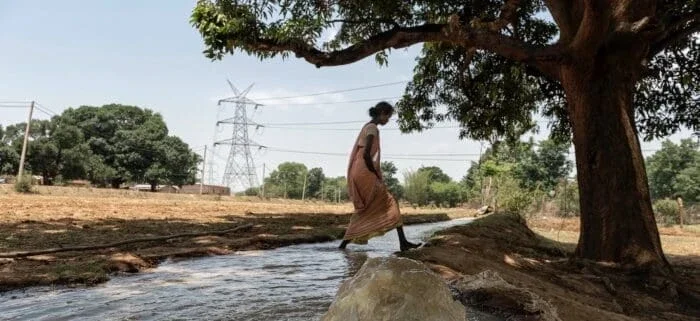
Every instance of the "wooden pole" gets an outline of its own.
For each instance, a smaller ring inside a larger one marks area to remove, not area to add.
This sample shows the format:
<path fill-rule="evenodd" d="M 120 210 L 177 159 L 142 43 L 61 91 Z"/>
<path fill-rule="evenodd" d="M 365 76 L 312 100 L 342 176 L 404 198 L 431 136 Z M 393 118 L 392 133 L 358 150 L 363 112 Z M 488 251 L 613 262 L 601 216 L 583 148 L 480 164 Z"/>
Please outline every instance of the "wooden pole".
<path fill-rule="evenodd" d="M 17 179 L 18 183 L 23 177 L 24 173 L 24 164 L 26 159 L 26 155 L 28 140 L 30 132 L 32 118 L 35 105 L 35 103 L 33 100 L 31 103 L 27 121 L 25 131 L 21 154 Z"/>
<path fill-rule="evenodd" d="M 684 219 L 683 221 L 684 215 L 684 210 L 683 201 L 681 197 L 680 196 L 676 199 L 679 209 L 679 216 L 680 228 L 683 229 Z"/>
<path fill-rule="evenodd" d="M 302 195 L 302 201 L 305 201 L 306 189 L 307 183 L 308 171 L 304 176 L 303 186 Z"/>

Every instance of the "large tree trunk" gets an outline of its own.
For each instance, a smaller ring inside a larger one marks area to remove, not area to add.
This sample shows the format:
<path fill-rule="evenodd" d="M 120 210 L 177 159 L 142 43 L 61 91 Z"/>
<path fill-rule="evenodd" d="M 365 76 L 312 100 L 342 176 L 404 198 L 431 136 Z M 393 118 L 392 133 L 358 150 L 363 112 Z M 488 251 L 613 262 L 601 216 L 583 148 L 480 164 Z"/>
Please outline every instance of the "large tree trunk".
<path fill-rule="evenodd" d="M 581 217 L 581 231 L 576 253 L 576 257 L 600 261 L 616 262 L 627 268 L 666 268 L 668 264 L 663 253 L 652 207 L 645 167 L 635 124 L 633 106 L 634 85 L 641 67 L 641 60 L 630 59 L 634 54 L 600 54 L 596 57 L 576 62 L 561 68 L 562 84 L 566 93 L 576 155 L 577 172 L 580 195 Z"/>

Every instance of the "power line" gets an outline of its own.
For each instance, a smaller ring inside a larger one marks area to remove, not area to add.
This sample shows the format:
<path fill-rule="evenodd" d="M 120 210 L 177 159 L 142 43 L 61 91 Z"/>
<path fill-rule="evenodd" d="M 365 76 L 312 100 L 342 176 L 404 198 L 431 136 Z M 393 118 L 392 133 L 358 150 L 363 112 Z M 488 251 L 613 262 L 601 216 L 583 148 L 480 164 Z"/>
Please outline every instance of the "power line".
<path fill-rule="evenodd" d="M 368 102 L 372 101 L 373 102 L 385 100 L 389 100 L 398 99 L 402 96 L 393 96 L 389 97 L 369 98 L 365 99 L 351 100 L 331 102 L 325 102 L 303 103 L 287 103 L 267 104 L 263 106 L 288 106 L 321 105 L 327 105 L 340 104 L 349 103 Z"/>
<path fill-rule="evenodd" d="M 337 90 L 322 92 L 307 94 L 291 96 L 274 97 L 268 98 L 254 99 L 260 101 L 279 100 L 299 98 L 308 97 L 312 97 L 330 94 L 340 93 L 347 92 L 377 88 L 390 86 L 407 83 L 409 81 L 403 80 L 405 81 L 401 81 L 386 83 L 379 84 L 360 87 L 345 89 Z"/>
<path fill-rule="evenodd" d="M 57 115 L 59 114 L 55 112 L 49 108 L 37 102 L 36 105 L 37 105 L 42 108 L 55 115 Z"/>
<path fill-rule="evenodd" d="M 263 125 L 265 126 L 269 125 L 276 126 L 285 126 L 294 125 L 299 126 L 299 125 L 303 126 L 324 125 L 346 124 L 361 123 L 365 123 L 368 121 L 364 120 L 358 120 L 356 121 L 342 121 L 320 122 L 300 122 L 278 123 L 267 123 Z"/>

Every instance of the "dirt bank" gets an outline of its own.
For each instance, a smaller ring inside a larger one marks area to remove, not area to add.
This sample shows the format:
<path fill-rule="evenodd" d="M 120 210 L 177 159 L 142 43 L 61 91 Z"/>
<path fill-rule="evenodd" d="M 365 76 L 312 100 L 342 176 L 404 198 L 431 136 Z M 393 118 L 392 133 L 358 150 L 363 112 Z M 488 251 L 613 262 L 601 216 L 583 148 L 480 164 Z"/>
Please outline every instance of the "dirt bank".
<path fill-rule="evenodd" d="M 0 291 L 35 285 L 65 284 L 69 285 L 94 284 L 106 281 L 111 274 L 121 272 L 136 272 L 153 267 L 165 259 L 227 254 L 241 250 L 267 249 L 294 244 L 329 241 L 340 238 L 349 219 L 351 208 L 348 204 L 321 203 L 280 200 L 266 201 L 244 198 L 157 194 L 55 187 L 42 189 L 39 194 L 23 195 L 0 188 L 0 253 L 92 246 L 129 241 L 136 239 L 161 238 L 157 241 L 136 242 L 98 250 L 70 251 L 16 258 L 0 258 Z M 461 210 L 440 211 L 406 208 L 404 218 L 406 224 L 436 222 L 469 215 L 473 211 Z M 198 233 L 203 235 L 173 238 L 164 240 L 163 236 Z M 244 226 L 244 228 L 228 233 L 211 234 Z"/>
<path fill-rule="evenodd" d="M 424 261 L 454 285 L 457 292 L 456 296 L 465 303 L 485 311 L 498 314 L 509 320 L 558 320 L 574 321 L 583 320 L 700 320 L 700 269 L 698 247 L 693 254 L 669 256 L 676 274 L 671 277 L 651 277 L 620 270 L 613 266 L 599 263 L 569 260 L 573 244 L 556 242 L 538 235 L 527 227 L 526 222 L 516 215 L 495 214 L 478 220 L 468 225 L 454 227 L 437 233 L 424 248 L 403 255 Z M 490 280 L 503 280 L 505 285 L 490 287 L 473 286 L 489 283 L 479 280 L 483 276 Z M 548 311 L 542 306 L 554 307 Z"/>

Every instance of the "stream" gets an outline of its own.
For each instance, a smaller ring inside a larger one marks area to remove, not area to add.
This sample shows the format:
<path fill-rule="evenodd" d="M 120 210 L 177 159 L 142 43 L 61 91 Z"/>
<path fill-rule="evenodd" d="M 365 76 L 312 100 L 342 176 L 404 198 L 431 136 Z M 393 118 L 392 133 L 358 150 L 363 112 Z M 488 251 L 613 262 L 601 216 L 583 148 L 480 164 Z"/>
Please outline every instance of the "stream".
<path fill-rule="evenodd" d="M 337 250 L 338 242 L 297 245 L 262 251 L 243 251 L 230 255 L 162 262 L 157 268 L 131 275 L 120 275 L 103 284 L 87 288 L 38 287 L 0 293 L 0 320 L 230 320 L 246 320 L 250 321 L 277 320 L 295 321 L 319 320 L 327 310 L 341 282 L 355 273 L 368 257 L 389 256 L 399 249 L 396 233 L 392 231 L 381 237 L 371 239 L 368 245 L 349 245 L 346 251 Z M 408 240 L 424 240 L 437 230 L 455 225 L 469 223 L 470 218 L 435 223 L 405 226 Z M 470 321 L 485 321 L 498 320 L 485 315 L 475 316 L 470 313 Z"/>

